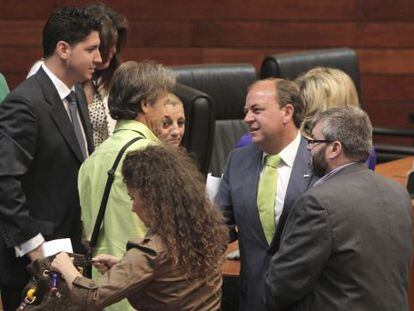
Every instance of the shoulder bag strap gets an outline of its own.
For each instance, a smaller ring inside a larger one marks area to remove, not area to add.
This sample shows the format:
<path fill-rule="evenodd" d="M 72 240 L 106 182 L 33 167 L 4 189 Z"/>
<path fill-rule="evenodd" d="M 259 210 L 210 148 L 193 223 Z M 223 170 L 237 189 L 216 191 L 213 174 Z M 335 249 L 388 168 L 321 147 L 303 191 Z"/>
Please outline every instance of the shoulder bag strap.
<path fill-rule="evenodd" d="M 98 239 L 100 229 L 104 216 L 109 195 L 112 184 L 115 176 L 115 172 L 120 161 L 126 149 L 135 142 L 145 137 L 136 137 L 123 146 L 119 152 L 115 160 L 111 169 L 107 172 L 108 176 L 101 202 L 100 207 L 94 227 L 90 242 L 90 247 L 93 248 L 95 247 Z"/>

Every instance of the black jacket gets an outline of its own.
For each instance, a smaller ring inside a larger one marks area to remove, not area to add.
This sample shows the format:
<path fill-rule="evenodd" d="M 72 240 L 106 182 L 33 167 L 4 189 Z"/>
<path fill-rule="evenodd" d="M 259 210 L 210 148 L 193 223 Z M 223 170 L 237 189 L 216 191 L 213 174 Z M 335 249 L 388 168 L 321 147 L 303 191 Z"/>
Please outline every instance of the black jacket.
<path fill-rule="evenodd" d="M 28 275 L 25 267 L 28 262 L 26 258 L 16 258 L 14 246 L 19 245 L 40 233 L 48 240 L 63 237 L 71 237 L 75 252 L 80 250 L 81 227 L 80 222 L 80 210 L 77 186 L 78 171 L 83 159 L 72 125 L 61 99 L 51 80 L 41 68 L 35 75 L 23 82 L 4 99 L 0 106 L 0 284 L 11 286 L 23 286 L 27 281 Z M 88 115 L 86 99 L 80 84 L 76 91 L 78 98 L 80 118 L 86 134 L 89 152 L 93 150 L 92 129 Z"/>

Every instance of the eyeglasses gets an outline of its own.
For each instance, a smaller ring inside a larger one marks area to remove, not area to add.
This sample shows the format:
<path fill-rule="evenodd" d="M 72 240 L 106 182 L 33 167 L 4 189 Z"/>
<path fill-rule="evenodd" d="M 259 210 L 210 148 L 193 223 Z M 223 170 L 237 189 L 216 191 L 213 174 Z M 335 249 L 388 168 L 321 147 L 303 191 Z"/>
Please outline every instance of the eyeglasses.
<path fill-rule="evenodd" d="M 322 143 L 331 143 L 335 141 L 330 140 L 321 140 L 309 138 L 305 138 L 307 141 L 308 146 L 317 144 Z"/>

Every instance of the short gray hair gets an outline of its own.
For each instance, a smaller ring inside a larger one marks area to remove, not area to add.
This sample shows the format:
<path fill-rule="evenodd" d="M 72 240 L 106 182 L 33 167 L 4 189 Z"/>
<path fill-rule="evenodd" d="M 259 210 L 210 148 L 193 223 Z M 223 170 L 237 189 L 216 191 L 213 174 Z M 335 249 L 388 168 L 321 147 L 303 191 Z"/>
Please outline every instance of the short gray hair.
<path fill-rule="evenodd" d="M 372 124 L 367 114 L 359 108 L 350 106 L 346 106 L 344 107 L 334 107 L 318 114 L 315 119 L 314 124 L 323 122 L 322 134 L 326 140 L 336 141 L 340 141 L 343 147 L 344 153 L 346 157 L 353 161 L 365 161 L 368 157 L 372 149 Z"/>
<path fill-rule="evenodd" d="M 135 119 L 138 113 L 142 112 L 141 105 L 142 101 L 146 101 L 150 105 L 154 104 L 159 96 L 171 92 L 175 84 L 175 77 L 172 71 L 159 64 L 152 61 L 134 62 L 136 61 L 129 61 L 122 64 L 115 72 L 113 80 L 109 91 L 108 106 L 111 117 L 116 120 L 131 120 Z"/>

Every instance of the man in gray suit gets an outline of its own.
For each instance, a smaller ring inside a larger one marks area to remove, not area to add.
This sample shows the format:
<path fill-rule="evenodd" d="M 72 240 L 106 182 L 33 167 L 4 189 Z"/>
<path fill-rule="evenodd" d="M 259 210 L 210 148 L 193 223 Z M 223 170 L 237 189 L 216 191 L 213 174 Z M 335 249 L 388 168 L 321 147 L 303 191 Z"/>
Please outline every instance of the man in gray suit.
<path fill-rule="evenodd" d="M 278 248 L 280 235 L 291 205 L 310 185 L 312 180 L 308 166 L 310 155 L 306 147 L 306 142 L 299 132 L 303 107 L 298 95 L 298 88 L 294 82 L 280 79 L 259 80 L 249 87 L 245 105 L 246 115 L 244 120 L 250 128 L 253 144 L 233 151 L 229 156 L 224 175 L 216 198 L 216 202 L 223 212 L 230 231 L 230 241 L 239 240 L 241 262 L 239 310 L 265 310 L 265 286 L 264 279 L 270 258 L 268 251 L 275 252 Z M 268 168 L 268 159 L 278 154 L 278 163 L 272 168 Z M 269 179 L 273 179 L 272 183 L 264 182 Z"/>
<path fill-rule="evenodd" d="M 313 172 L 323 177 L 294 204 L 287 220 L 282 236 L 279 250 L 271 260 L 266 279 L 267 306 L 269 310 L 316 310 L 320 311 L 351 310 L 401 311 L 408 310 L 407 293 L 409 265 L 412 251 L 411 228 L 411 202 L 408 194 L 403 187 L 370 171 L 364 164 L 372 148 L 372 127 L 367 114 L 358 108 L 348 107 L 329 109 L 318 116 L 312 132 L 313 138 L 308 140 L 308 147 L 311 151 Z"/>

